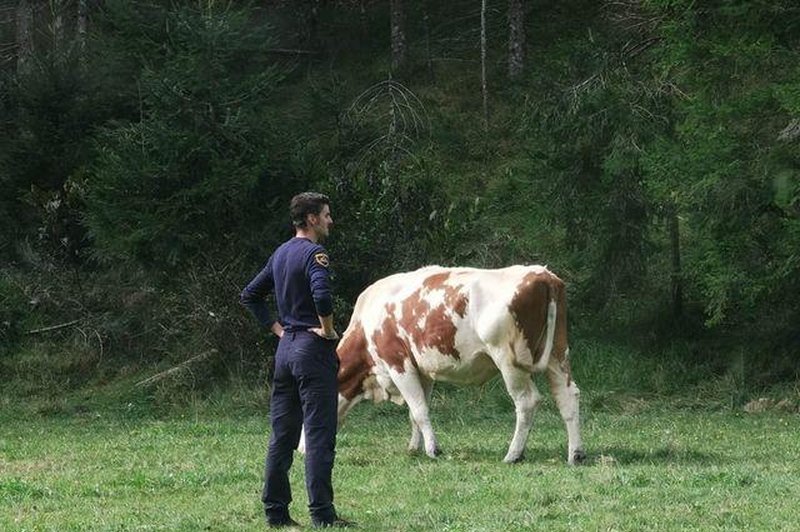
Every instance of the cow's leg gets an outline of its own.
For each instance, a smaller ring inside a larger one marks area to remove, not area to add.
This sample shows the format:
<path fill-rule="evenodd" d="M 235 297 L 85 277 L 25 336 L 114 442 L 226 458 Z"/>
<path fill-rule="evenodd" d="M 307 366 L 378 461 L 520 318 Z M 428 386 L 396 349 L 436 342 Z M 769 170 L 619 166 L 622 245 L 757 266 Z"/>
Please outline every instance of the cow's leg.
<path fill-rule="evenodd" d="M 563 361 L 553 357 L 548 364 L 548 377 L 552 393 L 566 426 L 568 437 L 568 464 L 573 465 L 583 462 L 586 457 L 582 444 L 579 427 L 579 398 L 580 392 L 575 382 L 571 380 L 567 349 Z"/>
<path fill-rule="evenodd" d="M 412 442 L 414 437 L 413 433 L 415 424 L 424 441 L 426 455 L 436 457 L 440 452 L 433 431 L 429 416 L 429 409 L 425 385 L 415 369 L 407 367 L 405 373 L 390 372 L 392 380 L 409 407 L 412 426 Z"/>
<path fill-rule="evenodd" d="M 409 413 L 411 428 L 411 438 L 409 442 L 408 449 L 409 451 L 414 452 L 419 450 L 422 443 L 422 432 L 419 425 L 416 422 L 411 410 L 409 408 Z M 433 380 L 429 379 L 420 376 L 420 383 L 422 387 L 425 399 L 425 404 L 429 405 L 433 386 Z M 437 446 L 436 452 L 437 454 L 441 453 Z"/>
<path fill-rule="evenodd" d="M 353 400 L 348 400 L 339 394 L 337 411 L 338 415 L 338 425 L 340 428 L 346 415 L 355 405 L 363 399 L 363 395 L 356 396 Z M 302 454 L 305 454 L 305 429 L 303 426 L 298 444 L 297 450 Z"/>
<path fill-rule="evenodd" d="M 522 459 L 527 439 L 533 420 L 533 415 L 541 397 L 532 379 L 531 374 L 518 368 L 512 364 L 509 357 L 504 356 L 497 359 L 508 361 L 499 367 L 508 392 L 515 405 L 516 417 L 515 431 L 507 453 L 503 460 L 507 463 L 515 463 Z"/>

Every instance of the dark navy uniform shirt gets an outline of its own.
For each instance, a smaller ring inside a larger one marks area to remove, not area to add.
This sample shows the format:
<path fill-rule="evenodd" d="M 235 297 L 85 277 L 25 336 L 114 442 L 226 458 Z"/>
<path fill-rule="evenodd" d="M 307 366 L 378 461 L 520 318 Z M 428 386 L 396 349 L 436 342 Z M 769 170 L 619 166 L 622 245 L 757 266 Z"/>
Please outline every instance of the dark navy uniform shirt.
<path fill-rule="evenodd" d="M 295 237 L 282 244 L 271 256 L 262 270 L 244 289 L 240 296 L 241 303 L 251 311 L 263 326 L 270 327 L 275 320 L 271 318 L 265 298 L 269 293 L 274 291 L 278 309 L 278 322 L 288 331 L 304 330 L 321 326 L 319 316 L 327 316 L 332 314 L 333 307 L 330 287 L 328 255 L 322 246 L 305 238 Z"/>

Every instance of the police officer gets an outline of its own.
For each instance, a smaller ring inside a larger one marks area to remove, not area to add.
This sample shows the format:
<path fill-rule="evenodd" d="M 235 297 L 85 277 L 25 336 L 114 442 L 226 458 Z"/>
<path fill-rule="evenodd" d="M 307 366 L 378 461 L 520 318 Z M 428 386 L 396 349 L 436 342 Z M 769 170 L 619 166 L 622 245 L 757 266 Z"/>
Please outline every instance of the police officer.
<path fill-rule="evenodd" d="M 332 474 L 335 451 L 338 394 L 337 385 L 338 360 L 334 351 L 338 338 L 333 322 L 333 308 L 329 278 L 329 259 L 326 251 L 320 244 L 328 235 L 333 222 L 328 197 L 320 193 L 307 192 L 295 195 L 290 204 L 290 216 L 295 229 L 295 236 L 283 244 L 273 253 L 260 273 L 246 286 L 241 295 L 241 301 L 261 323 L 280 338 L 275 358 L 274 378 L 270 404 L 272 432 L 266 460 L 265 481 L 262 497 L 268 525 L 275 528 L 298 525 L 290 516 L 288 507 L 292 499 L 288 475 L 303 424 L 306 432 L 306 481 L 312 525 L 316 527 L 336 526 L 343 527 L 351 524 L 337 516 L 333 503 Z M 277 321 L 270 316 L 264 297 L 274 291 L 278 310 Z"/>

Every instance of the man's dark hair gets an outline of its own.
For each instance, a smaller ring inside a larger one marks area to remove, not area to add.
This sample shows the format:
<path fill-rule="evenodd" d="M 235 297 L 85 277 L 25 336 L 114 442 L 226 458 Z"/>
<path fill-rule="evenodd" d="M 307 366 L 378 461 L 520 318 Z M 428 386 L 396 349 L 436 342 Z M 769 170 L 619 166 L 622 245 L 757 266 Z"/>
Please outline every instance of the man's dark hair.
<path fill-rule="evenodd" d="M 310 214 L 319 215 L 325 205 L 330 206 L 330 200 L 326 195 L 314 192 L 304 192 L 294 196 L 290 203 L 290 215 L 292 223 L 296 227 L 306 227 L 306 216 Z"/>

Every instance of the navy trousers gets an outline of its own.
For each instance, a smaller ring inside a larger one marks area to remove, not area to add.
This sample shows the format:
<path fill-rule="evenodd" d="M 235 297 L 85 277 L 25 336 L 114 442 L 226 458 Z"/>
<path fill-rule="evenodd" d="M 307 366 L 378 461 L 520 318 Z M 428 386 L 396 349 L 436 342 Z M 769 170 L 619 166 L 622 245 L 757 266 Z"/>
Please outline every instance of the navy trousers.
<path fill-rule="evenodd" d="M 337 375 L 339 362 L 335 352 L 336 341 L 326 340 L 309 331 L 285 332 L 280 341 L 276 352 L 274 378 L 270 405 L 272 432 L 267 453 L 264 490 L 262 496 L 268 522 L 281 522 L 289 519 L 288 506 L 292 499 L 288 473 L 293 461 L 293 453 L 298 444 L 302 425 L 304 426 L 306 439 L 305 476 L 312 522 L 331 523 L 336 515 L 333 503 L 332 474 L 335 452 L 338 398 Z"/>

